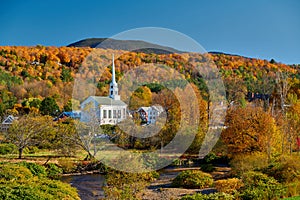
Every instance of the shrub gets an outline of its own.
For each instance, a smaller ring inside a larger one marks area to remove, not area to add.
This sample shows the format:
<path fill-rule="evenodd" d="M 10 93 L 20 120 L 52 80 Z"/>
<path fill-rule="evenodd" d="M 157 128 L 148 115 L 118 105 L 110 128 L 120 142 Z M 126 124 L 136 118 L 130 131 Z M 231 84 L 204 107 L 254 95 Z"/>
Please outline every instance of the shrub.
<path fill-rule="evenodd" d="M 1 155 L 12 154 L 15 150 L 16 152 L 16 146 L 14 144 L 8 143 L 2 143 L 4 144 L 0 144 L 0 153 Z"/>
<path fill-rule="evenodd" d="M 173 159 L 172 166 L 178 166 L 182 165 L 182 161 L 179 159 L 175 159 L 174 161 Z"/>
<path fill-rule="evenodd" d="M 273 177 L 269 177 L 265 174 L 259 172 L 255 172 L 251 171 L 242 175 L 242 179 L 244 184 L 244 186 L 240 191 L 242 199 L 247 200 L 261 200 L 278 199 L 285 194 L 285 189 L 283 185 L 278 182 Z"/>
<path fill-rule="evenodd" d="M 233 174 L 240 175 L 246 172 L 251 171 L 258 171 L 268 166 L 268 158 L 266 154 L 258 153 L 252 153 L 254 154 L 244 155 L 237 155 L 232 159 L 230 163 L 232 167 L 232 170 Z"/>
<path fill-rule="evenodd" d="M 22 166 L 23 166 L 29 169 L 34 176 L 45 176 L 47 175 L 45 167 L 42 166 L 35 163 L 26 162 L 22 162 L 18 164 Z"/>
<path fill-rule="evenodd" d="M 181 198 L 181 200 L 233 200 L 236 198 L 233 195 L 224 193 L 218 193 L 204 194 L 199 193 L 192 195 L 188 195 Z"/>
<path fill-rule="evenodd" d="M 290 183 L 296 181 L 300 181 L 300 167 L 299 156 L 283 156 L 285 157 L 281 157 L 280 160 L 277 161 L 267 167 L 266 167 L 261 171 L 264 173 L 275 178 L 277 180 L 282 183 Z"/>
<path fill-rule="evenodd" d="M 65 173 L 70 173 L 76 170 L 76 166 L 74 162 L 64 158 L 60 158 L 62 159 L 58 159 L 58 166 L 62 168 L 64 174 Z"/>
<path fill-rule="evenodd" d="M 24 147 L 23 153 L 26 154 L 34 154 L 38 152 L 39 150 L 39 148 L 35 146 L 30 146 L 25 148 Z"/>
<path fill-rule="evenodd" d="M 106 177 L 106 181 L 107 185 L 103 188 L 107 199 L 122 199 L 126 200 L 131 199 L 136 199 L 137 194 L 143 189 L 146 185 L 157 177 L 158 177 L 158 173 L 154 171 L 153 172 L 143 173 L 130 173 L 112 170 L 111 170 L 107 173 Z"/>
<path fill-rule="evenodd" d="M 58 181 L 45 179 L 36 179 L 32 178 L 25 181 L 4 181 L 6 182 L 1 181 L 0 188 L 0 199 L 10 199 L 19 200 L 28 199 L 45 200 L 68 199 L 75 199 L 79 200 L 80 199 L 75 188 L 72 188 L 69 184 Z"/>
<path fill-rule="evenodd" d="M 215 181 L 215 186 L 218 192 L 222 192 L 230 194 L 234 194 L 243 186 L 243 182 L 239 179 L 235 178 L 230 178 L 232 179 L 227 179 Z"/>
<path fill-rule="evenodd" d="M 57 165 L 53 163 L 50 163 L 46 165 L 46 168 L 47 176 L 54 179 L 57 179 L 63 172 L 62 168 L 58 167 Z"/>
<path fill-rule="evenodd" d="M 211 175 L 203 172 L 199 170 L 188 170 L 182 172 L 173 180 L 172 185 L 172 186 L 176 187 L 191 188 L 198 188 L 203 189 L 201 188 L 211 187 L 213 184 L 213 179 Z"/>
<path fill-rule="evenodd" d="M 12 199 L 16 200 L 29 199 L 49 200 L 64 199 L 79 199 L 77 191 L 68 184 L 60 181 L 55 180 L 51 180 L 44 176 L 40 174 L 44 174 L 43 167 L 33 163 L 28 163 L 22 162 L 24 163 L 13 164 L 15 163 L 0 163 L 0 199 Z M 33 173 L 36 175 L 34 177 Z"/>
<path fill-rule="evenodd" d="M 0 166 L 0 179 L 7 181 L 24 180 L 32 177 L 33 176 L 30 170 L 27 168 L 23 166 L 19 166 L 16 164 L 2 163 Z"/>
<path fill-rule="evenodd" d="M 202 171 L 207 172 L 212 172 L 216 169 L 215 168 L 212 164 L 202 164 L 200 168 L 201 168 Z"/>
<path fill-rule="evenodd" d="M 294 181 L 294 182 L 286 184 L 287 189 L 286 196 L 291 197 L 293 196 L 300 195 L 300 181 Z M 300 197 L 299 198 L 300 200 Z"/>
<path fill-rule="evenodd" d="M 207 163 L 211 163 L 218 159 L 219 158 L 216 154 L 211 152 L 212 153 L 210 153 L 204 157 L 204 161 Z"/>

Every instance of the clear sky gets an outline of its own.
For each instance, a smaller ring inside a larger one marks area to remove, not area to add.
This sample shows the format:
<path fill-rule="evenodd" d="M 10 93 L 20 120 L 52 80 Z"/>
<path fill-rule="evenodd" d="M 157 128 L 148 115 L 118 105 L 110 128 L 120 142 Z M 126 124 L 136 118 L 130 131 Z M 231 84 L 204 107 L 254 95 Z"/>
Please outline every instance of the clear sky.
<path fill-rule="evenodd" d="M 98 37 L 110 37 L 123 31 L 141 27 L 160 27 L 172 29 L 188 35 L 199 43 L 208 51 L 218 51 L 271 60 L 271 58 L 284 63 L 295 63 L 300 64 L 300 0 L 294 0 L 187 0 L 113 0 L 97 1 L 79 0 L 67 1 L 59 0 L 43 1 L 39 0 L 13 1 L 0 0 L 0 45 L 33 46 L 39 44 L 47 46 L 63 46 L 85 38 Z"/>

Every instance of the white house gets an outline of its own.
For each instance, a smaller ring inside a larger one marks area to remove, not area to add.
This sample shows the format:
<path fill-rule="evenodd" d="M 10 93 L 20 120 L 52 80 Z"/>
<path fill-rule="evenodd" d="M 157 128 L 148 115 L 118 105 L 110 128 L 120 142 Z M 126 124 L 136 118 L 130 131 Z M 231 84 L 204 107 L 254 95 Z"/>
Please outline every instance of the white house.
<path fill-rule="evenodd" d="M 112 81 L 110 84 L 109 96 L 91 96 L 89 97 L 81 103 L 81 121 L 86 122 L 93 120 L 97 120 L 101 125 L 104 124 L 110 124 L 114 125 L 120 122 L 125 119 L 126 119 L 127 108 L 127 104 L 120 100 L 120 98 L 118 90 L 118 84 L 116 83 L 115 76 L 115 72 L 114 57 L 113 55 L 112 72 Z"/>
<path fill-rule="evenodd" d="M 9 116 L 5 118 L 1 124 L 1 130 L 2 132 L 6 132 L 9 128 L 13 122 L 15 120 L 19 118 L 17 117 L 15 117 L 11 115 L 9 115 Z"/>
<path fill-rule="evenodd" d="M 142 121 L 148 124 L 155 124 L 156 121 L 160 114 L 164 111 L 163 107 L 159 106 L 153 106 L 149 107 L 140 107 L 137 112 L 138 112 Z"/>

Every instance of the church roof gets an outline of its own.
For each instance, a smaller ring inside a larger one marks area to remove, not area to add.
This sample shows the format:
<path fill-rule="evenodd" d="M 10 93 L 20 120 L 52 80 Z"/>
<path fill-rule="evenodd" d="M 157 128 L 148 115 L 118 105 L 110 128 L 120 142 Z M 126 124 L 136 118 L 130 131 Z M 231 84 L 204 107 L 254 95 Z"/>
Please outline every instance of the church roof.
<path fill-rule="evenodd" d="M 96 101 L 101 105 L 111 105 L 122 106 L 126 106 L 126 105 L 123 101 L 119 100 L 115 100 L 111 98 L 102 96 L 91 96 L 91 98 L 92 98 Z"/>

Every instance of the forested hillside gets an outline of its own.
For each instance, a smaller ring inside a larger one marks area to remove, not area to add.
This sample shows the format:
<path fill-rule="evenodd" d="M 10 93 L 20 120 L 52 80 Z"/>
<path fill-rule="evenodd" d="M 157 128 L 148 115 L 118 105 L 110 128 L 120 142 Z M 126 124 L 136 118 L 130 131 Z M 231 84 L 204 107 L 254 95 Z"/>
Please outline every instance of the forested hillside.
<path fill-rule="evenodd" d="M 0 47 L 0 114 L 16 113 L 21 110 L 21 107 L 31 109 L 39 108 L 37 102 L 41 101 L 46 97 L 51 97 L 56 101 L 60 109 L 67 107 L 72 97 L 73 82 L 76 77 L 87 78 L 95 76 L 95 71 L 86 69 L 81 64 L 93 49 L 88 47 L 76 48 L 78 47 L 51 47 L 38 46 L 34 47 Z M 111 50 L 97 49 L 97 53 L 102 56 L 96 58 L 98 63 L 111 58 L 111 53 L 118 53 L 122 55 L 115 61 L 117 77 L 118 79 L 129 70 L 145 63 L 153 63 L 164 64 L 177 70 L 184 75 L 187 80 L 198 86 L 204 99 L 207 99 L 207 88 L 200 74 L 194 69 L 192 64 L 196 62 L 201 63 L 205 63 L 208 58 L 213 60 L 220 70 L 226 87 L 228 102 L 234 101 L 243 102 L 247 96 L 248 92 L 264 94 L 272 94 L 276 96 L 275 80 L 277 72 L 283 72 L 288 74 L 290 84 L 292 88 L 288 92 L 300 96 L 299 85 L 299 67 L 295 65 L 293 66 L 277 63 L 273 60 L 270 61 L 222 54 L 217 54 L 201 55 L 184 53 L 182 54 L 162 54 L 162 55 L 128 52 L 120 50 Z M 97 95 L 107 95 L 109 82 L 111 77 L 110 66 L 107 69 L 98 80 L 97 91 Z M 81 66 L 81 72 L 77 72 Z"/>

